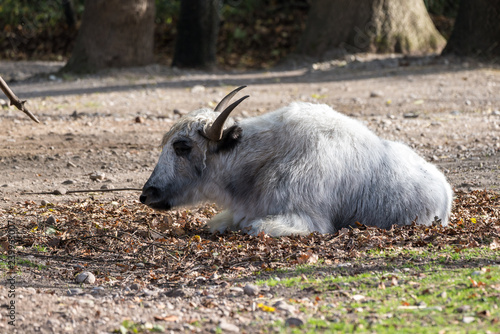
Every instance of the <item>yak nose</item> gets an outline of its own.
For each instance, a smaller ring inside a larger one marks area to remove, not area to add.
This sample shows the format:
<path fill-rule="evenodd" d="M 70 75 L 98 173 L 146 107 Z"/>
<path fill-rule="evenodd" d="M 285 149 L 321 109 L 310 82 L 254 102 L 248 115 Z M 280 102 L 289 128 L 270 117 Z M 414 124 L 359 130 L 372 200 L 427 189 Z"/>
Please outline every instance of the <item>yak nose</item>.
<path fill-rule="evenodd" d="M 160 192 L 158 188 L 149 186 L 151 187 L 144 188 L 141 195 L 139 199 L 141 203 L 146 204 L 147 204 L 147 202 L 151 203 L 154 199 L 159 197 Z"/>

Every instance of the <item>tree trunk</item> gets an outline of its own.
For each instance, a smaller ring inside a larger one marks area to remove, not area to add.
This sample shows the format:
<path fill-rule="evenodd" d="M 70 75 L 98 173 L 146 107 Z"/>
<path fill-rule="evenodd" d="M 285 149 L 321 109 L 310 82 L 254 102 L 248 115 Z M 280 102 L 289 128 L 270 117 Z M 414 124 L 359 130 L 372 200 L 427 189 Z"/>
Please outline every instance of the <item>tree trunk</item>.
<path fill-rule="evenodd" d="M 172 66 L 180 67 L 199 68 L 212 69 L 216 64 L 216 44 L 219 28 L 220 18 L 219 13 L 221 4 L 221 0 L 181 0 L 181 6 L 179 19 L 177 29 L 177 36 Z"/>
<path fill-rule="evenodd" d="M 454 28 L 448 42 L 442 54 L 454 54 L 468 56 L 484 56 L 488 57 L 495 56 L 500 56 L 500 0 L 461 0 Z"/>
<path fill-rule="evenodd" d="M 63 0 L 62 3 L 63 10 L 65 15 L 66 21 L 67 24 L 70 29 L 74 29 L 76 24 L 76 17 L 75 17 L 73 1 L 71 0 Z"/>
<path fill-rule="evenodd" d="M 70 60 L 62 70 L 74 72 L 92 72 L 99 69 L 114 67 L 138 66 L 147 64 L 153 61 L 153 56 L 155 0 L 86 0 L 82 22 Z"/>
<path fill-rule="evenodd" d="M 297 54 L 315 57 L 330 56 L 339 56 L 345 53 L 370 52 L 423 53 L 440 51 L 446 42 L 435 28 L 429 16 L 422 0 L 361 0 L 357 1 L 345 0 L 313 0 L 304 32 L 296 51 Z"/>

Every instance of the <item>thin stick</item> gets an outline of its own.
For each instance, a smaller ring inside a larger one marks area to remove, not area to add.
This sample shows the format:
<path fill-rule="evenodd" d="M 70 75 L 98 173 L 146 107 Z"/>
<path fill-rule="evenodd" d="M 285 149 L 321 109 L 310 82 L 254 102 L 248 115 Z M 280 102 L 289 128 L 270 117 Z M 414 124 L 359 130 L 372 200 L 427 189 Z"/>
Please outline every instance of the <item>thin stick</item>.
<path fill-rule="evenodd" d="M 116 189 L 98 189 L 90 190 L 92 189 L 84 190 L 71 190 L 65 191 L 63 194 L 60 190 L 56 190 L 48 192 L 23 192 L 20 194 L 24 195 L 45 194 L 50 194 L 59 195 L 75 193 L 81 193 L 102 192 L 106 192 L 127 191 L 142 191 L 142 189 L 136 188 L 118 188 Z"/>
<path fill-rule="evenodd" d="M 10 105 L 12 105 L 16 106 L 19 110 L 23 112 L 27 115 L 34 121 L 37 123 L 41 123 L 40 122 L 24 105 L 26 101 L 27 100 L 20 100 L 13 92 L 0 75 L 0 87 L 4 93 L 9 99 L 10 101 Z"/>

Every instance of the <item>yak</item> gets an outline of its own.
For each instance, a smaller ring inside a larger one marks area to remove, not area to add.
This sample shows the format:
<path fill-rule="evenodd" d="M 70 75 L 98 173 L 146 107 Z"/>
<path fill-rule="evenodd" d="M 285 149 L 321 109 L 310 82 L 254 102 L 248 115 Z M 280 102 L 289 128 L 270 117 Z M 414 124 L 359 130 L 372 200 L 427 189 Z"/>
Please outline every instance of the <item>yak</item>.
<path fill-rule="evenodd" d="M 229 116 L 236 106 L 249 96 L 245 96 L 228 106 L 231 98 L 246 86 L 242 86 L 229 93 L 213 110 L 206 108 L 194 111 L 182 117 L 163 137 L 161 154 L 152 174 L 144 186 L 140 199 L 142 203 L 159 210 L 168 210 L 174 207 L 202 202 L 214 202 L 226 209 L 207 222 L 211 231 L 240 230 L 255 236 L 262 232 L 272 236 L 281 236 L 314 232 L 333 233 L 343 228 L 362 224 L 383 228 L 414 223 L 429 225 L 435 220 L 447 225 L 452 201 L 452 190 L 442 173 L 405 144 L 380 138 L 359 121 L 335 111 L 327 105 L 296 102 L 275 111 L 236 122 Z"/>

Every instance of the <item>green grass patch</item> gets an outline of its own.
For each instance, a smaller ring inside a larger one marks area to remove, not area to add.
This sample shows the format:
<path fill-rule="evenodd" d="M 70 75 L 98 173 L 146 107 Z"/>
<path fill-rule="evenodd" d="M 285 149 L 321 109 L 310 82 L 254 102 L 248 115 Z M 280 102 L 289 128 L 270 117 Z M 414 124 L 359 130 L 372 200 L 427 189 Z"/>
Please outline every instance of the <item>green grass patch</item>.
<path fill-rule="evenodd" d="M 23 266 L 26 267 L 35 268 L 41 270 L 45 269 L 48 267 L 46 265 L 38 264 L 31 261 L 27 259 L 20 258 L 16 258 L 16 264 L 18 268 Z M 8 268 L 7 255 L 0 255 L 0 269 L 2 269 L 6 270 L 10 268 Z"/>
<path fill-rule="evenodd" d="M 280 272 L 271 278 L 258 280 L 256 284 L 266 284 L 275 290 L 284 286 L 288 292 L 288 302 L 296 305 L 303 313 L 298 316 L 305 322 L 300 328 L 289 328 L 282 322 L 274 323 L 272 329 L 285 333 L 324 333 L 347 332 L 402 333 L 498 333 L 500 326 L 500 266 L 493 261 L 498 261 L 499 252 L 485 247 L 460 250 L 450 246 L 442 249 L 430 248 L 368 251 L 365 257 L 352 262 L 352 266 L 340 266 L 311 265 Z"/>

